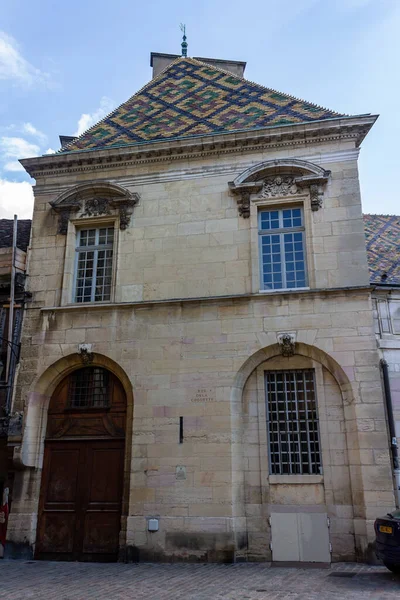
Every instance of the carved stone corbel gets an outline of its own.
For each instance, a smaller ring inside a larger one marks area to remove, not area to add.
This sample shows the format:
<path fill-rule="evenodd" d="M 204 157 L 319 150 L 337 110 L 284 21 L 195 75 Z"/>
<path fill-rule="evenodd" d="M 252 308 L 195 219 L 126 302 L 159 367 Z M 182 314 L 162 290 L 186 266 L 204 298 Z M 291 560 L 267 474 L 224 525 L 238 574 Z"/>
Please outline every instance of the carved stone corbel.
<path fill-rule="evenodd" d="M 239 215 L 246 219 L 250 217 L 250 198 L 252 193 L 257 193 L 260 189 L 262 184 L 258 182 L 245 183 L 237 187 L 232 181 L 228 183 L 231 194 L 235 196 L 237 201 Z"/>
<path fill-rule="evenodd" d="M 134 193 L 134 197 L 128 200 L 120 201 L 116 204 L 118 208 L 120 221 L 120 229 L 124 231 L 129 226 L 131 217 L 133 211 L 133 207 L 137 204 L 139 200 L 139 195 Z"/>
<path fill-rule="evenodd" d="M 70 219 L 71 213 L 76 213 L 81 209 L 82 205 L 80 201 L 76 201 L 76 202 L 68 204 L 58 205 L 51 203 L 52 208 L 58 213 L 58 228 L 57 230 L 59 234 L 66 235 L 68 228 L 68 223 Z"/>
<path fill-rule="evenodd" d="M 242 190 L 239 195 L 238 194 L 237 200 L 239 215 L 243 217 L 244 218 L 249 218 L 250 216 L 250 192 L 248 191 Z"/>
<path fill-rule="evenodd" d="M 311 185 L 310 186 L 310 190 L 311 210 L 313 211 L 317 211 L 322 207 L 323 201 L 323 193 L 322 191 L 317 184 L 313 184 Z"/>
<path fill-rule="evenodd" d="M 282 356 L 286 357 L 290 357 L 295 354 L 296 342 L 296 338 L 295 334 L 286 332 L 284 333 L 277 334 L 277 341 L 279 345 Z"/>

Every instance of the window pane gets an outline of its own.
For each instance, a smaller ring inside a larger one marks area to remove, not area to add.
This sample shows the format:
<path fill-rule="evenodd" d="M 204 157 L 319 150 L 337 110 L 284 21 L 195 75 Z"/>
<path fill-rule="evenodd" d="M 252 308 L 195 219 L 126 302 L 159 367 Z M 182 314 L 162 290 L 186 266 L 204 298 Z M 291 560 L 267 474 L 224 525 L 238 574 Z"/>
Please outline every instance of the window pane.
<path fill-rule="evenodd" d="M 77 237 L 77 252 L 76 271 L 75 294 L 75 302 L 108 301 L 111 297 L 113 242 L 114 230 L 111 226 L 106 228 L 80 230 Z M 91 246 L 92 250 L 86 249 Z"/>
<path fill-rule="evenodd" d="M 261 215 L 260 220 L 260 227 L 262 230 L 279 229 L 279 211 L 263 211 L 259 214 Z"/>
<path fill-rule="evenodd" d="M 302 208 L 289 208 L 275 211 L 261 211 L 259 216 L 260 232 L 270 231 L 270 235 L 260 235 L 261 282 L 264 289 L 280 289 L 306 287 L 307 283 L 304 244 L 304 232 L 295 228 L 303 228 Z M 272 234 L 273 229 L 290 230 Z"/>
<path fill-rule="evenodd" d="M 313 371 L 279 371 L 265 373 L 267 418 L 267 429 L 269 445 L 270 474 L 319 474 L 321 470 L 318 424 Z"/>
<path fill-rule="evenodd" d="M 285 261 L 286 277 L 286 287 L 305 287 L 306 283 L 305 278 L 305 260 L 302 237 L 303 239 L 303 232 L 297 232 L 299 233 L 288 234 L 290 233 L 284 234 Z"/>
<path fill-rule="evenodd" d="M 68 406 L 71 408 L 85 409 L 90 408 L 101 408 L 108 407 L 110 403 L 110 396 L 109 373 L 104 369 L 97 367 L 90 367 L 77 370 L 70 377 L 68 389 Z"/>

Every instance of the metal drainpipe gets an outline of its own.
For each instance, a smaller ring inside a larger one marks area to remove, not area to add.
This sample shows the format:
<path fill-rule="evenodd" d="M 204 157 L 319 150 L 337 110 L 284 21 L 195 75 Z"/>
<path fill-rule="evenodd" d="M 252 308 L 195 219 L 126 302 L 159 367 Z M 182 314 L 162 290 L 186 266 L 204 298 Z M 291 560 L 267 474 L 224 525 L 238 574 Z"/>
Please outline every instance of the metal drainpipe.
<path fill-rule="evenodd" d="M 397 442 L 392 402 L 388 369 L 388 362 L 384 359 L 380 359 L 380 365 L 382 370 L 386 404 L 388 420 L 392 458 L 393 469 L 396 486 L 395 492 L 397 508 L 400 504 L 400 473 Z"/>

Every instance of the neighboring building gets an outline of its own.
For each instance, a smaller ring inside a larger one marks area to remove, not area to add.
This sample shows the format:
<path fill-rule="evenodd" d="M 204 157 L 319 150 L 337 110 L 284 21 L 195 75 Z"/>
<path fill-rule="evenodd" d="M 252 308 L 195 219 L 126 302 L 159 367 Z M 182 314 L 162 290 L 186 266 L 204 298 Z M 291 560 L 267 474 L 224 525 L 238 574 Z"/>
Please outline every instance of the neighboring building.
<path fill-rule="evenodd" d="M 387 362 L 390 390 L 392 400 L 394 419 L 394 432 L 397 437 L 398 444 L 400 444 L 400 215 L 376 215 L 366 214 L 364 218 L 371 283 L 373 287 L 373 302 L 375 327 L 379 350 L 383 360 Z M 397 470 L 397 486 L 400 491 L 400 470 Z"/>
<path fill-rule="evenodd" d="M 13 472 L 12 457 L 12 439 L 7 450 L 7 439 L 10 427 L 11 438 L 20 424 L 20 415 L 11 415 L 11 406 L 13 387 L 19 352 L 22 318 L 25 299 L 25 282 L 26 254 L 29 243 L 31 224 L 31 220 L 18 220 L 17 227 L 16 249 L 13 255 L 13 234 L 14 220 L 0 219 L 0 500 L 3 496 L 3 487 L 12 485 Z M 13 326 L 9 329 L 10 302 L 12 273 L 12 263 L 14 255 L 15 272 Z"/>
<path fill-rule="evenodd" d="M 25 312 L 21 364 L 12 411 L 24 411 L 24 430 L 14 458 L 20 466 L 10 519 L 8 550 L 13 556 L 89 560 L 269 560 L 320 561 L 365 559 L 371 555 L 374 517 L 393 508 L 395 500 L 363 227 L 357 165 L 360 144 L 377 118 L 371 115 L 344 116 L 243 79 L 244 63 L 151 54 L 155 78 L 120 107 L 77 139 L 63 138 L 60 153 L 21 161 L 36 182 L 28 287 L 33 296 Z"/>

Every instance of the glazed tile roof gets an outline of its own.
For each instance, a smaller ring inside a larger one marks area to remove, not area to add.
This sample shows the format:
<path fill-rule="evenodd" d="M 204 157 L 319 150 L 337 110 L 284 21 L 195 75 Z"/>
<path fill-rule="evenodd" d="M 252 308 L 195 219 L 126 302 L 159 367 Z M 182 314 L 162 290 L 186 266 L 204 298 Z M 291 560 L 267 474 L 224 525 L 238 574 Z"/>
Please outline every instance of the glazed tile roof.
<path fill-rule="evenodd" d="M 31 221 L 30 219 L 18 219 L 17 226 L 17 247 L 26 252 L 30 241 Z M 0 219 L 0 248 L 12 248 L 14 219 Z"/>
<path fill-rule="evenodd" d="M 400 216 L 394 215 L 386 215 L 366 214 L 363 216 L 371 283 L 391 285 L 400 285 Z"/>
<path fill-rule="evenodd" d="M 78 138 L 65 146 L 60 152 L 101 149 L 201 135 L 224 133 L 273 126 L 278 126 L 345 116 L 310 103 L 256 84 L 227 72 L 194 59 L 179 57 L 154 79 L 109 115 Z"/>

